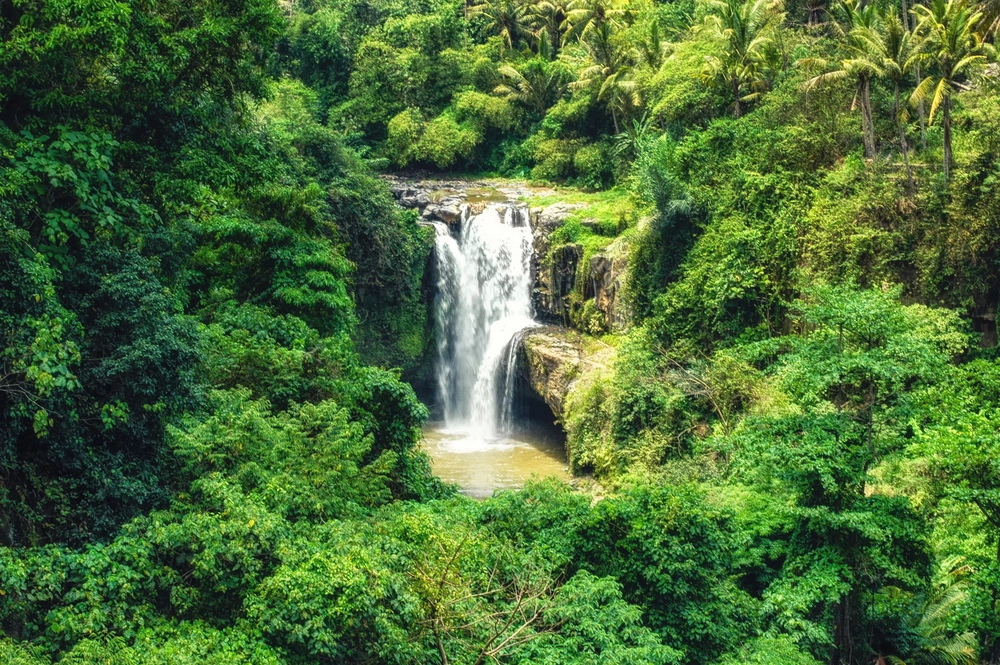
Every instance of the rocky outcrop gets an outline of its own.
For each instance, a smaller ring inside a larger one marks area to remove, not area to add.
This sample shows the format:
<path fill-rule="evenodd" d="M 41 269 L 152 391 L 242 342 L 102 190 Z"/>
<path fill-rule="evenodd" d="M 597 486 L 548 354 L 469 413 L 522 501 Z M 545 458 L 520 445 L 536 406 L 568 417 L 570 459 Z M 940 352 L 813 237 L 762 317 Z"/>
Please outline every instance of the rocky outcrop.
<path fill-rule="evenodd" d="M 582 360 L 582 353 L 579 341 L 574 339 L 563 329 L 551 327 L 529 332 L 522 341 L 522 358 L 525 377 L 534 392 L 545 401 L 558 420 L 563 415 L 563 403 L 572 382 L 579 373 Z"/>
<path fill-rule="evenodd" d="M 541 259 L 533 293 L 533 301 L 538 319 L 549 322 L 575 326 L 585 332 L 596 333 L 603 331 L 621 329 L 627 324 L 628 316 L 621 297 L 627 263 L 625 251 L 614 244 L 586 259 L 587 265 L 581 270 L 579 264 L 585 258 L 583 248 L 577 244 L 567 244 L 549 250 L 548 255 Z M 583 315 L 591 317 L 597 316 L 600 321 L 596 330 L 580 321 Z M 576 288 L 578 296 L 569 298 Z M 582 276 L 582 284 L 577 283 Z"/>
<path fill-rule="evenodd" d="M 575 287 L 578 265 L 583 256 L 583 249 L 579 244 L 562 245 L 539 261 L 536 253 L 535 263 L 540 265 L 537 270 L 532 295 L 536 318 L 549 323 L 568 324 L 570 320 L 569 313 L 569 305 L 566 300 Z"/>
<path fill-rule="evenodd" d="M 604 314 L 607 328 L 614 330 L 624 326 L 628 318 L 625 309 L 622 305 L 620 296 L 627 265 L 625 248 L 613 242 L 607 249 L 592 256 L 589 261 L 587 280 L 584 284 L 584 299 L 594 299 L 594 308 Z"/>
<path fill-rule="evenodd" d="M 551 250 L 550 234 L 562 225 L 570 214 L 581 206 L 575 204 L 557 203 L 545 208 L 531 210 L 531 220 L 534 244 L 532 275 L 533 288 L 532 297 L 537 319 L 550 323 L 569 323 L 569 318 L 565 298 L 572 292 L 575 285 L 577 268 L 584 252 L 579 245 L 568 245 L 560 247 L 554 254 Z"/>
<path fill-rule="evenodd" d="M 478 214 L 490 203 L 512 203 L 529 194 L 538 194 L 540 190 L 503 182 L 484 180 L 447 180 L 408 178 L 397 176 L 383 176 L 389 185 L 390 190 L 401 207 L 419 210 L 422 220 L 444 222 L 456 232 L 461 223 L 461 206 L 467 204 L 471 213 Z"/>
<path fill-rule="evenodd" d="M 561 226 L 573 211 L 580 208 L 579 204 L 556 203 L 546 208 L 538 208 L 531 211 L 531 221 L 536 251 L 536 255 L 546 255 L 549 249 L 549 237 L 551 233 Z"/>
<path fill-rule="evenodd" d="M 557 327 L 544 327 L 530 330 L 522 340 L 520 364 L 523 380 L 537 396 L 545 402 L 557 420 L 562 420 L 565 415 L 565 403 L 568 395 L 578 381 L 594 372 L 610 367 L 614 357 L 614 348 L 594 338 L 584 336 L 575 331 Z"/>

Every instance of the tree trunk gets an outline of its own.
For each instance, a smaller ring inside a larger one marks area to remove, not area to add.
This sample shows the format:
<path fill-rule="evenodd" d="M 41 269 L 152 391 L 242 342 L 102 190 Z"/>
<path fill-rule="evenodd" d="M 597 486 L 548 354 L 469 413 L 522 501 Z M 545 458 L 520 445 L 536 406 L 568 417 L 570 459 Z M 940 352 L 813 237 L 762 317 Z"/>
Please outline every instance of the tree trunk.
<path fill-rule="evenodd" d="M 812 28 L 816 26 L 820 23 L 820 17 L 825 8 L 822 3 L 814 0 L 811 4 L 809 11 L 808 23 L 808 27 Z"/>
<path fill-rule="evenodd" d="M 865 157 L 869 159 L 874 159 L 876 154 L 876 149 L 872 113 L 870 89 L 870 79 L 866 76 L 861 79 L 861 105 L 863 128 L 863 137 Z"/>
<path fill-rule="evenodd" d="M 924 100 L 922 98 L 918 103 L 918 112 L 921 136 L 921 150 L 925 153 L 927 149 L 926 134 L 926 120 Z M 915 65 L 915 72 L 916 84 L 919 86 L 921 82 L 921 74 L 919 65 Z"/>
<path fill-rule="evenodd" d="M 899 133 L 901 153 L 903 157 L 907 175 L 908 189 L 908 193 L 912 195 L 915 189 L 914 179 L 908 157 L 908 146 L 904 124 L 901 117 L 901 111 L 900 88 L 899 81 L 895 80 L 895 92 L 894 113 Z M 905 7 L 905 0 L 903 0 L 904 5 Z"/>
<path fill-rule="evenodd" d="M 950 179 L 952 160 L 951 130 L 950 113 L 950 96 L 945 96 L 943 103 L 943 135 L 944 157 L 944 173 L 946 180 Z"/>
<path fill-rule="evenodd" d="M 854 665 L 853 658 L 853 647 L 851 593 L 849 592 L 842 595 L 834 611 L 834 652 L 831 661 L 833 665 Z"/>
<path fill-rule="evenodd" d="M 742 113 L 740 98 L 740 86 L 738 80 L 732 80 L 732 86 L 733 90 L 735 99 L 734 106 L 734 119 L 741 119 Z"/>

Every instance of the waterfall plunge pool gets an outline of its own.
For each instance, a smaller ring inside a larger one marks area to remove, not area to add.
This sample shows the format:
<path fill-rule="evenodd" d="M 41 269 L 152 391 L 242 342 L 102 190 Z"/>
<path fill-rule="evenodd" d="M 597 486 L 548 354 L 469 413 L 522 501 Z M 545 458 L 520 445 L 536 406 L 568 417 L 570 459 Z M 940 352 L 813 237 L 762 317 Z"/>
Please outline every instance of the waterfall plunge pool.
<path fill-rule="evenodd" d="M 457 427 L 449 427 L 444 421 L 428 422 L 424 428 L 424 449 L 430 455 L 433 473 L 446 482 L 460 485 L 462 493 L 478 498 L 490 497 L 495 490 L 519 488 L 532 476 L 557 478 L 568 481 L 571 477 L 567 465 L 562 438 L 558 432 L 542 426 L 523 426 L 494 440 L 485 440 L 473 430 Z"/>
<path fill-rule="evenodd" d="M 434 473 L 444 481 L 459 485 L 464 493 L 479 497 L 489 496 L 497 489 L 521 487 L 531 476 L 569 478 L 560 430 L 516 408 L 520 342 L 525 331 L 535 327 L 531 297 L 533 239 L 528 208 L 515 202 L 492 202 L 476 215 L 468 204 L 461 205 L 459 229 L 435 221 L 435 318 L 437 342 L 436 398 L 442 420 L 428 425 L 424 431 L 424 447 L 430 456 Z"/>

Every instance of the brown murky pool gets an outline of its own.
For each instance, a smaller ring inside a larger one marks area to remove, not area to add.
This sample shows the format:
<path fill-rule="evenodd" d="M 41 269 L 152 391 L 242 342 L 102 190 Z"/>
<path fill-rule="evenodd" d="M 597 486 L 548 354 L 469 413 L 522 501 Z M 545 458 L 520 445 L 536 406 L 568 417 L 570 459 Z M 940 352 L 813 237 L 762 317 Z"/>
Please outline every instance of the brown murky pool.
<path fill-rule="evenodd" d="M 492 441 L 485 441 L 468 431 L 457 428 L 450 429 L 442 422 L 431 422 L 424 427 L 424 448 L 430 456 L 433 472 L 444 481 L 460 485 L 463 493 L 479 498 L 491 496 L 495 490 L 521 487 L 532 476 L 570 479 L 563 443 L 556 437 L 545 431 L 526 430 Z"/>

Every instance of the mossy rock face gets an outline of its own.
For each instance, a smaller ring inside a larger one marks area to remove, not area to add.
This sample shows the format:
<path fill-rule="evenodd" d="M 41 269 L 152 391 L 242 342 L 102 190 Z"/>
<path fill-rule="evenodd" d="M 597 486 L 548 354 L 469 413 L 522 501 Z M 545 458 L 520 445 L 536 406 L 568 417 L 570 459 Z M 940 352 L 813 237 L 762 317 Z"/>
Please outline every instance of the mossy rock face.
<path fill-rule="evenodd" d="M 537 316 L 543 320 L 568 325 L 583 333 L 597 335 L 624 329 L 629 321 L 628 309 L 622 301 L 621 292 L 627 268 L 626 253 L 618 246 L 622 244 L 617 241 L 602 249 L 596 250 L 577 243 L 573 243 L 551 247 L 543 270 L 539 273 L 533 297 Z"/>
<path fill-rule="evenodd" d="M 593 308 L 603 316 L 603 327 L 599 330 L 585 330 L 591 334 L 598 334 L 602 332 L 623 330 L 627 325 L 630 317 L 627 307 L 622 298 L 623 285 L 628 267 L 627 257 L 628 253 L 626 240 L 619 238 L 604 249 L 590 256 L 586 266 L 587 274 L 583 284 L 583 297 L 588 302 L 593 302 Z"/>
<path fill-rule="evenodd" d="M 569 322 L 568 305 L 563 301 L 575 288 L 577 267 L 583 256 L 583 247 L 572 243 L 553 248 L 551 234 L 563 225 L 567 218 L 581 206 L 577 204 L 555 203 L 543 208 L 536 208 L 531 211 L 531 220 L 533 235 L 533 254 L 532 269 L 533 291 L 532 295 L 536 318 L 545 322 L 565 324 Z"/>
<path fill-rule="evenodd" d="M 533 303 L 536 313 L 536 317 L 544 321 L 556 323 L 570 323 L 571 304 L 569 300 L 576 290 L 578 267 L 584 255 L 584 248 L 577 244 L 566 244 L 551 249 L 537 276 L 533 293 Z"/>
<path fill-rule="evenodd" d="M 524 365 L 528 381 L 533 391 L 545 401 L 557 419 L 562 417 L 564 400 L 574 379 L 578 376 L 582 362 L 582 352 L 579 340 L 572 333 L 556 328 L 541 328 L 526 335 L 523 341 Z"/>
<path fill-rule="evenodd" d="M 532 225 L 534 236 L 534 285 L 533 300 L 536 316 L 541 321 L 570 326 L 583 333 L 597 335 L 625 329 L 631 317 L 620 296 L 627 272 L 630 202 L 620 194 L 585 195 L 578 192 L 564 192 L 569 200 L 553 202 L 553 196 L 542 199 L 546 206 L 532 209 Z"/>

